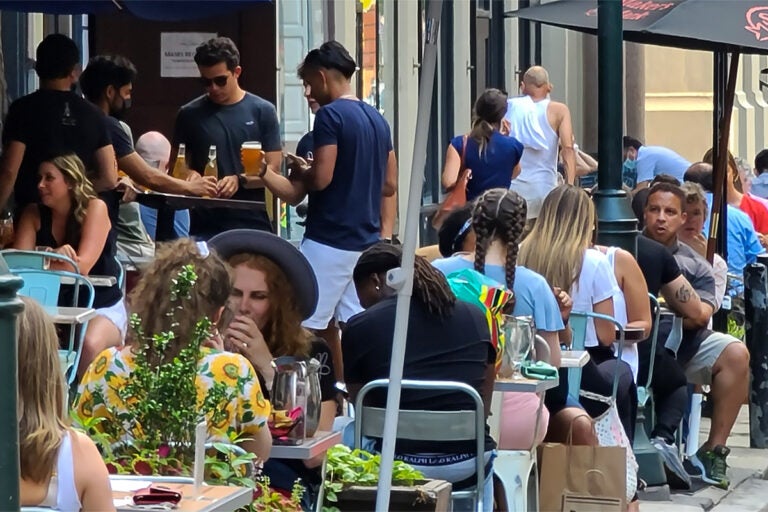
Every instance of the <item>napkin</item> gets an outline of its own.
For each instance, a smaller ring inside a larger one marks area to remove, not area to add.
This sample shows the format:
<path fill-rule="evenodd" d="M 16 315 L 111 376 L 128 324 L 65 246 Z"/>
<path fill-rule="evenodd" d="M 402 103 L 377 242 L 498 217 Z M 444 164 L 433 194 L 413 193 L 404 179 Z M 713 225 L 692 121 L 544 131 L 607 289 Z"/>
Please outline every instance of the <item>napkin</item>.
<path fill-rule="evenodd" d="M 558 369 L 547 363 L 541 361 L 533 362 L 525 361 L 521 367 L 521 372 L 524 377 L 532 379 L 543 380 L 553 380 L 558 378 Z"/>

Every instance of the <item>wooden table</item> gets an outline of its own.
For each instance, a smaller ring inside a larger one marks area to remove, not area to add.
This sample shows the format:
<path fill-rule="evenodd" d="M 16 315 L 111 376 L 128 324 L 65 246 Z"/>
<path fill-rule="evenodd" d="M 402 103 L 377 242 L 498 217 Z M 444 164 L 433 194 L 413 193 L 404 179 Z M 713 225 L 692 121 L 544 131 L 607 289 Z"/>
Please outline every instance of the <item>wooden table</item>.
<path fill-rule="evenodd" d="M 177 238 L 173 229 L 174 211 L 196 208 L 221 208 L 247 210 L 266 210 L 266 204 L 262 201 L 251 201 L 231 199 L 208 198 L 153 192 L 143 192 L 137 194 L 136 201 L 140 204 L 157 210 L 156 241 L 165 241 Z"/>
<path fill-rule="evenodd" d="M 49 316 L 53 319 L 54 323 L 60 324 L 73 325 L 82 324 L 96 316 L 96 310 L 92 308 L 68 307 L 61 307 L 45 306 L 44 309 Z"/>
<path fill-rule="evenodd" d="M 180 483 L 168 483 L 161 481 L 152 482 L 152 477 L 139 477 L 142 479 L 123 479 L 114 476 L 109 478 L 112 486 L 113 502 L 118 512 L 139 511 L 148 509 L 134 507 L 131 498 L 134 491 L 144 488 L 153 483 L 173 490 L 182 494 L 182 498 L 177 508 L 171 509 L 180 512 L 232 512 L 249 505 L 253 499 L 253 490 L 249 488 L 229 486 L 203 486 L 197 491 L 194 484 Z"/>

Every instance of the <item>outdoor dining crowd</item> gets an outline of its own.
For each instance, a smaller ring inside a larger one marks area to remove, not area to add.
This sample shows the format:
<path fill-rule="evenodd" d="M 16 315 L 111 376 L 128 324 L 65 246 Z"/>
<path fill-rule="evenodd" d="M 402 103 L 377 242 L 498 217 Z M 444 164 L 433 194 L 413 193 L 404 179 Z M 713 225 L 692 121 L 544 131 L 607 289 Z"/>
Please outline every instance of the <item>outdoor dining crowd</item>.
<path fill-rule="evenodd" d="M 343 46 L 333 40 L 308 53 L 298 70 L 315 124 L 293 153 L 284 153 L 275 106 L 239 87 L 240 55 L 232 40 L 219 36 L 198 46 L 195 57 L 204 94 L 180 107 L 171 141 L 158 132 L 145 133 L 135 141 L 124 120 L 138 72 L 125 56 L 94 56 L 80 74 L 79 51 L 73 40 L 59 34 L 47 36 L 36 50 L 40 89 L 11 103 L 3 128 L 0 167 L 0 205 L 13 213 L 15 233 L 8 248 L 46 253 L 46 271 L 115 278 L 93 289 L 94 314 L 78 339 L 76 362 L 62 374 L 58 353 L 67 334 L 29 297 L 18 323 L 21 500 L 24 505 L 45 505 L 61 510 L 113 510 L 104 455 L 86 435 L 70 428 L 70 404 L 75 417 L 120 426 L 136 403 L 126 399 L 142 364 L 152 367 L 181 358 L 208 318 L 197 362 L 197 403 L 181 404 L 193 410 L 218 392 L 230 397 L 207 428 L 211 440 L 243 439 L 239 446 L 258 457 L 272 487 L 290 492 L 298 478 L 305 488 L 304 507 L 311 507 L 321 481 L 320 460 L 291 461 L 271 458 L 271 394 L 277 356 L 315 359 L 320 365 L 319 432 L 351 428 L 346 407 L 367 382 L 389 377 L 398 293 L 386 273 L 401 266 L 402 248 L 394 239 L 398 167 L 389 126 L 378 110 L 355 97 L 350 82 L 357 65 Z M 654 396 L 651 442 L 662 457 L 670 484 L 687 489 L 695 478 L 728 489 L 727 440 L 748 390 L 749 354 L 741 339 L 711 329 L 713 315 L 741 291 L 734 279 L 766 249 L 768 229 L 768 151 L 756 156 L 753 170 L 729 159 L 727 257 L 708 261 L 706 236 L 714 186 L 711 152 L 692 164 L 670 150 L 625 137 L 623 178 L 638 220 L 637 253 L 596 244 L 597 214 L 585 181 L 599 163 L 577 148 L 567 105 L 550 100 L 551 85 L 545 68 L 536 66 L 524 73 L 517 98 L 489 88 L 476 99 L 470 130 L 451 139 L 441 180 L 451 198 L 467 196 L 437 216 L 439 245 L 419 249 L 415 261 L 403 376 L 408 380 L 464 382 L 479 391 L 489 415 L 505 318 L 529 317 L 547 348 L 522 365 L 559 383 L 541 397 L 535 393 L 503 392 L 498 439 L 486 432 L 483 455 L 472 442 L 398 441 L 395 456 L 431 478 L 448 480 L 456 491 L 476 486 L 476 456 L 484 456 L 483 510 L 494 510 L 494 460 L 498 450 L 528 450 L 542 441 L 597 446 L 601 440 L 594 423 L 615 408 L 631 461 L 640 387 Z M 275 235 L 265 208 L 216 207 L 215 198 L 262 202 L 271 195 L 294 206 L 308 200 L 305 232 L 299 248 Z M 708 388 L 712 420 L 708 438 L 683 462 L 675 439 L 689 408 L 689 385 Z M 134 201 L 147 191 L 211 198 L 210 205 L 175 212 L 175 240 L 155 243 L 159 213 Z M 473 402 L 464 394 L 404 390 L 400 408 L 420 410 L 472 410 Z M 561 362 L 563 349 L 583 345 L 589 355 L 576 388 Z M 638 511 L 636 467 L 627 473 L 627 508 Z M 262 157 L 244 165 L 243 143 L 259 141 Z M 139 279 L 125 291 L 124 266 L 140 267 Z M 669 312 L 655 325 L 649 293 Z M 578 330 L 572 321 L 578 312 L 600 314 Z M 62 286 L 58 301 L 72 303 L 75 286 Z M 125 426 L 115 444 L 135 435 L 135 426 Z M 480 293 L 505 298 L 488 307 Z M 467 296 L 466 282 L 479 283 L 475 297 Z M 386 397 L 373 394 L 370 403 L 383 408 Z M 381 439 L 368 439 L 371 452 L 381 450 Z M 62 403 L 68 382 L 72 390 L 70 402 Z M 456 503 L 456 510 L 472 510 L 471 503 Z"/>

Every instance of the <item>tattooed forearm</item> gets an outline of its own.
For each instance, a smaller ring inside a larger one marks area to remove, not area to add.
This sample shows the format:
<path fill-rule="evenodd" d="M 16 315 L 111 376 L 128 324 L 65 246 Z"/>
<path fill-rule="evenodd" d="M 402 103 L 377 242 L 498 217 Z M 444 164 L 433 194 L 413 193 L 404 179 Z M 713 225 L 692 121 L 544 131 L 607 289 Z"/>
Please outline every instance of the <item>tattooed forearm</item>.
<path fill-rule="evenodd" d="M 692 291 L 688 283 L 684 283 L 686 284 L 681 285 L 675 293 L 676 300 L 682 303 L 687 303 L 691 299 Z"/>

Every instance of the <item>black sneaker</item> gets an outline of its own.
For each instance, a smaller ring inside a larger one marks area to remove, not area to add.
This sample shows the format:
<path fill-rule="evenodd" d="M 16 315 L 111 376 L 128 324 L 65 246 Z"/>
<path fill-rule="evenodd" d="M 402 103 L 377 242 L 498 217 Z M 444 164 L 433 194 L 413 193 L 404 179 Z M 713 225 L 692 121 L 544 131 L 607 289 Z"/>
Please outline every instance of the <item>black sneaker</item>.
<path fill-rule="evenodd" d="M 687 490 L 691 488 L 691 479 L 684 467 L 682 462 L 679 457 L 677 448 L 659 437 L 654 437 L 650 442 L 660 455 L 661 455 L 667 477 L 668 483 L 672 489 Z"/>
<path fill-rule="evenodd" d="M 726 459 L 730 452 L 730 449 L 722 445 L 717 445 L 711 451 L 702 446 L 695 455 L 689 459 L 693 465 L 701 471 L 701 479 L 705 482 L 723 489 L 727 490 L 730 484 L 727 474 L 727 466 Z"/>

